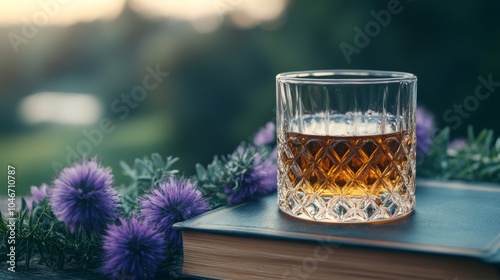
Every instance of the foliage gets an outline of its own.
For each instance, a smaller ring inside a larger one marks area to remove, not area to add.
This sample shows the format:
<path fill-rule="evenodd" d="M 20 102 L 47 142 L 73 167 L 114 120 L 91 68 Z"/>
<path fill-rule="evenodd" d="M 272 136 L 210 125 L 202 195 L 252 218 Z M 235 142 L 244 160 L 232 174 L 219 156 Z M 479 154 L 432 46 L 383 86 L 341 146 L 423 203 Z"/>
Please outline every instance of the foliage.
<path fill-rule="evenodd" d="M 11 231 L 6 226 L 8 222 L 6 217 L 2 216 L 2 225 L 0 228 L 0 235 L 3 241 L 0 246 L 0 258 L 3 262 L 7 261 L 10 246 L 15 245 L 16 260 L 24 262 L 24 269 L 28 270 L 32 259 L 35 259 L 37 263 L 46 265 L 53 269 L 61 269 L 67 264 L 75 265 L 84 270 L 95 268 L 101 263 L 101 256 L 102 256 L 100 239 L 97 233 L 91 233 L 87 234 L 83 232 L 75 234 L 71 233 L 70 229 L 62 222 L 58 221 L 52 212 L 46 199 L 39 204 L 33 202 L 30 208 L 23 198 L 21 210 L 16 213 L 15 220 L 16 237 L 14 244 L 8 244 L 7 238 Z"/>
<path fill-rule="evenodd" d="M 467 139 L 462 147 L 453 147 L 450 143 L 450 128 L 447 127 L 439 132 L 436 136 L 430 151 L 423 161 L 418 164 L 417 169 L 419 176 L 429 178 L 433 178 L 443 180 L 454 180 L 477 181 L 491 182 L 500 183 L 500 137 L 495 140 L 493 130 L 483 129 L 476 137 L 471 126 L 468 129 Z"/>
<path fill-rule="evenodd" d="M 65 183 L 76 193 L 81 193 L 76 198 L 78 205 L 86 205 L 90 207 L 75 207 L 69 210 L 77 220 L 89 217 L 88 209 L 93 209 L 99 205 L 88 205 L 95 202 L 95 198 L 86 192 L 97 188 L 97 183 L 110 182 L 106 168 L 102 168 L 92 159 L 91 165 L 98 169 L 90 168 L 85 158 L 81 162 L 75 162 L 72 167 L 64 169 L 49 187 L 44 184 L 39 188 L 32 186 L 32 192 L 38 196 L 29 203 L 22 199 L 22 209 L 13 213 L 13 219 L 2 216 L 0 220 L 0 261 L 8 261 L 10 249 L 9 238 L 10 233 L 9 222 L 15 220 L 15 240 L 16 270 L 19 270 L 18 263 L 26 270 L 34 263 L 45 265 L 53 269 L 63 269 L 69 266 L 84 270 L 99 270 L 106 275 L 131 276 L 138 279 L 151 277 L 156 271 L 145 271 L 140 267 L 150 267 L 157 268 L 165 275 L 177 275 L 179 268 L 179 262 L 182 252 L 178 235 L 172 228 L 172 224 L 197 215 L 214 208 L 229 204 L 227 187 L 232 191 L 245 189 L 246 182 L 240 179 L 250 177 L 263 157 L 275 164 L 275 159 L 270 152 L 271 146 L 266 144 L 259 146 L 251 144 L 241 144 L 233 154 L 214 158 L 213 162 L 206 167 L 197 164 L 197 176 L 188 179 L 178 175 L 178 170 L 171 168 L 178 159 L 173 157 L 162 158 L 159 154 L 152 154 L 150 158 L 136 159 L 132 166 L 120 161 L 123 171 L 130 179 L 130 185 L 119 187 L 120 201 L 108 200 L 120 207 L 119 217 L 108 223 L 104 231 L 71 230 L 71 223 L 62 220 L 53 209 L 63 206 L 65 202 L 53 199 L 55 189 L 62 176 L 66 178 Z M 128 253 L 120 255 L 120 262 L 128 265 L 117 265 L 117 258 L 103 258 L 104 255 L 124 249 Z M 157 236 L 156 244 L 164 244 L 162 248 L 155 246 L 146 246 L 149 240 L 144 236 Z M 159 218 L 154 221 L 146 218 L 147 213 L 156 213 Z M 130 233 L 121 240 L 113 237 L 123 231 Z M 259 198 L 255 196 L 245 197 L 246 192 L 242 192 L 244 200 Z M 166 253 L 158 258 L 158 251 Z M 171 218 L 167 221 L 162 214 Z M 258 194 L 268 194 L 269 190 Z M 88 180 L 89 176 L 96 180 Z M 106 259 L 114 259 L 112 263 Z M 114 189 L 106 191 L 113 193 Z"/>
<path fill-rule="evenodd" d="M 238 146 L 234 152 L 228 155 L 215 156 L 212 162 L 205 167 L 200 164 L 196 164 L 196 175 L 189 178 L 179 176 L 178 171 L 172 168 L 177 158 L 169 157 L 163 158 L 158 154 L 152 154 L 150 158 L 136 159 L 132 166 L 120 161 L 124 173 L 130 178 L 130 185 L 120 187 L 121 206 L 120 217 L 110 223 L 106 233 L 101 232 L 71 231 L 67 224 L 57 218 L 53 211 L 54 200 L 49 199 L 52 191 L 33 188 L 42 199 L 28 203 L 22 198 L 21 210 L 14 212 L 14 219 L 2 216 L 0 223 L 0 261 L 7 261 L 10 248 L 9 241 L 10 230 L 8 222 L 15 219 L 16 259 L 27 270 L 32 263 L 42 264 L 54 269 L 62 269 L 68 266 L 76 267 L 82 270 L 96 270 L 106 264 L 103 248 L 107 248 L 103 236 L 114 236 L 110 229 L 130 229 L 131 236 L 126 237 L 137 242 L 135 237 L 148 236 L 157 236 L 162 239 L 156 243 L 161 244 L 165 241 L 164 256 L 148 259 L 148 266 L 157 268 L 165 275 L 177 275 L 179 268 L 182 251 L 171 225 L 176 222 L 195 216 L 207 210 L 242 201 L 256 199 L 274 190 L 276 185 L 276 174 L 268 170 L 276 171 L 276 153 L 274 139 L 270 137 L 262 137 L 270 141 L 260 145 L 245 142 Z M 420 157 L 417 168 L 418 176 L 443 180 L 458 180 L 500 182 L 500 138 L 495 140 L 492 130 L 483 130 L 476 136 L 470 126 L 467 140 L 460 145 L 450 144 L 450 128 L 445 128 L 432 138 L 433 142 L 427 154 Z M 125 254 L 123 260 L 130 264 L 143 262 L 142 258 Z M 114 271 L 115 265 L 107 263 L 106 275 L 122 275 L 123 271 Z M 144 216 L 147 211 L 158 214 L 158 222 L 153 222 Z M 126 240 L 111 248 L 113 252 L 122 247 Z M 147 208 L 142 204 L 146 199 L 149 203 Z M 155 246 L 149 246 L 149 250 L 160 249 Z M 269 128 L 266 136 L 274 134 Z M 150 275 L 135 275 L 139 278 Z M 141 251 L 145 255 L 152 252 Z M 145 245 L 138 250 L 145 250 Z"/>
<path fill-rule="evenodd" d="M 122 205 L 125 216 L 129 216 L 134 211 L 138 209 L 138 198 L 143 195 L 153 187 L 165 179 L 178 173 L 179 170 L 171 169 L 174 163 L 178 161 L 178 158 L 174 158 L 170 156 L 164 161 L 162 157 L 157 153 L 153 153 L 150 160 L 146 156 L 142 159 L 135 159 L 133 167 L 131 167 L 123 161 L 119 161 L 125 175 L 130 177 L 131 181 L 130 185 L 121 188 Z"/>
<path fill-rule="evenodd" d="M 213 160 L 206 168 L 199 164 L 196 165 L 197 178 L 200 188 L 204 193 L 210 203 L 216 208 L 232 202 L 229 195 L 242 191 L 243 189 L 251 187 L 249 180 L 244 180 L 245 175 L 255 174 L 258 167 L 255 165 L 260 163 L 258 159 L 262 157 L 272 159 L 272 145 L 254 145 L 242 143 L 232 154 L 220 157 L 215 156 Z M 266 194 L 266 189 L 262 191 Z"/>

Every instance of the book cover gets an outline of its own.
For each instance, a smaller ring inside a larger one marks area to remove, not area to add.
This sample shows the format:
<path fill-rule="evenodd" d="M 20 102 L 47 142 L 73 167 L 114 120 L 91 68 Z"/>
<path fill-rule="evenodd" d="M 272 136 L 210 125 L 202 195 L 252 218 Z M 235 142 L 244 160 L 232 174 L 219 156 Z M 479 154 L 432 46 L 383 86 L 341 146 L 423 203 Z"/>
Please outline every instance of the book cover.
<path fill-rule="evenodd" d="M 351 246 L 367 248 L 371 250 L 378 249 L 431 254 L 445 256 L 456 256 L 474 259 L 497 266 L 500 262 L 500 187 L 473 183 L 418 181 L 416 195 L 417 199 L 415 211 L 407 218 L 383 224 L 332 224 L 311 222 L 297 219 L 284 214 L 278 209 L 275 194 L 258 201 L 215 210 L 192 219 L 175 225 L 176 229 L 186 232 L 198 232 L 216 235 L 270 240 L 289 241 L 299 243 L 329 244 L 333 247 L 344 246 Z"/>

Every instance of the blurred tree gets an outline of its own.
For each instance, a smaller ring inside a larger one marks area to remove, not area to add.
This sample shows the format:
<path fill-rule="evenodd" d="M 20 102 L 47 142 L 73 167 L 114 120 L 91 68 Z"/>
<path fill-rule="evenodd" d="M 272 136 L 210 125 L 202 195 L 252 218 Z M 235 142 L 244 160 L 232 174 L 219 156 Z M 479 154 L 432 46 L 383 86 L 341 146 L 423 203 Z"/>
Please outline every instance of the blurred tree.
<path fill-rule="evenodd" d="M 428 1 L 336 1 L 320 0 L 311 2 L 290 0 L 283 16 L 275 22 L 244 28 L 234 25 L 227 14 L 220 29 L 210 33 L 197 33 L 188 23 L 172 19 L 148 18 L 127 4 L 120 16 L 111 21 L 98 21 L 65 26 L 46 26 L 15 55 L 6 35 L 22 26 L 0 26 L 0 61 L 0 142 L 2 149 L 25 152 L 18 164 L 27 164 L 29 160 L 43 163 L 62 159 L 65 145 L 74 145 L 81 137 L 81 129 L 46 125 L 31 126 L 23 123 L 17 111 L 18 103 L 27 95 L 41 91 L 85 92 L 99 96 L 106 110 L 105 115 L 113 120 L 117 128 L 94 153 L 104 153 L 109 164 L 123 159 L 130 162 L 137 156 L 157 152 L 182 157 L 177 167 L 188 174 L 193 174 L 195 162 L 208 163 L 215 154 L 227 154 L 266 122 L 274 119 L 275 97 L 275 75 L 280 72 L 297 70 L 355 68 L 362 69 L 397 70 L 415 73 L 418 77 L 418 101 L 436 114 L 439 127 L 455 124 L 443 115 L 450 110 L 456 116 L 455 107 L 474 108 L 461 116 L 461 124 L 452 132 L 453 136 L 464 135 L 468 124 L 500 131 L 500 124 L 493 115 L 500 101 L 496 81 L 500 81 L 499 63 L 500 23 L 496 14 L 500 7 L 499 1 L 479 1 L 456 4 Z M 111 102 L 141 84 L 146 65 L 152 65 L 170 73 L 165 82 L 149 93 L 148 98 L 122 122 L 110 107 Z M 343 43 L 354 45 L 358 28 L 365 32 L 368 25 L 378 24 L 380 29 L 373 29 L 368 43 L 347 59 L 339 46 Z M 35 165 L 28 165 L 26 171 L 25 185 L 48 181 L 53 176 L 48 169 L 34 170 Z M 481 84 L 480 76 L 493 81 L 487 99 L 471 104 L 477 86 Z M 398 5 L 402 11 L 391 15 L 384 27 L 375 16 L 388 9 L 388 5 Z M 41 146 L 52 147 L 54 143 L 63 148 L 45 153 L 33 151 Z M 45 135 L 53 135 L 56 142 L 51 144 Z M 4 158 L 1 162 L 16 162 L 17 158 Z M 45 139 L 46 145 L 39 143 L 37 139 Z"/>

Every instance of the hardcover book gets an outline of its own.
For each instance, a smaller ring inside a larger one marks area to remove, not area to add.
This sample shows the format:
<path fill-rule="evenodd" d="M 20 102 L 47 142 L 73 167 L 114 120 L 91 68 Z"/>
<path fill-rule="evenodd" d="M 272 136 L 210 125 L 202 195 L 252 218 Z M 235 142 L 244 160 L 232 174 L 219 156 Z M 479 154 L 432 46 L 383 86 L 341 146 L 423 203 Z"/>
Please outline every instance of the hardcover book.
<path fill-rule="evenodd" d="M 271 195 L 259 201 L 218 209 L 173 226 L 182 231 L 184 256 L 183 274 L 219 279 L 451 279 L 500 279 L 499 269 L 500 261 L 500 187 L 473 183 L 417 181 L 417 202 L 415 210 L 409 217 L 396 221 L 380 224 L 330 224 L 305 221 L 288 216 L 278 210 L 275 195 Z"/>

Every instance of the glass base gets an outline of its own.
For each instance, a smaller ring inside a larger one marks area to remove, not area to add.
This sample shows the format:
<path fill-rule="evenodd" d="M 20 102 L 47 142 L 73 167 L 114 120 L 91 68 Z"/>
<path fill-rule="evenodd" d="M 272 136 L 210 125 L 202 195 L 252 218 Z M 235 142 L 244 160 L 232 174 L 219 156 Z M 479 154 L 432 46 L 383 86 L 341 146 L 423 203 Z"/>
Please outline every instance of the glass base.
<path fill-rule="evenodd" d="M 297 192 L 293 196 L 289 193 L 287 195 L 279 191 L 278 194 L 278 204 L 281 211 L 296 218 L 317 222 L 334 223 L 380 223 L 398 220 L 407 216 L 412 213 L 415 203 L 415 195 L 407 195 L 401 196 L 397 194 L 373 196 L 369 196 L 353 198 L 343 196 L 321 197 L 315 194 L 306 194 Z"/>

